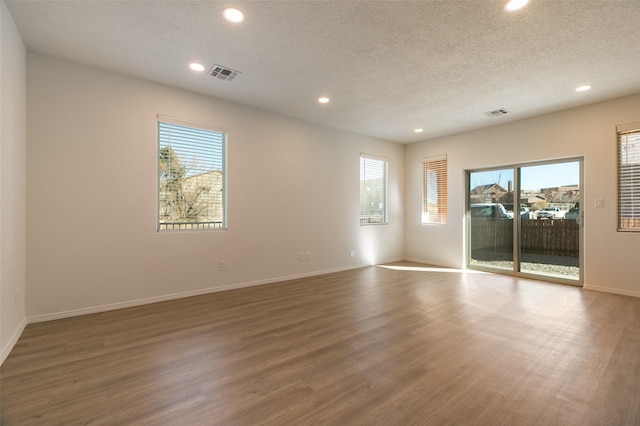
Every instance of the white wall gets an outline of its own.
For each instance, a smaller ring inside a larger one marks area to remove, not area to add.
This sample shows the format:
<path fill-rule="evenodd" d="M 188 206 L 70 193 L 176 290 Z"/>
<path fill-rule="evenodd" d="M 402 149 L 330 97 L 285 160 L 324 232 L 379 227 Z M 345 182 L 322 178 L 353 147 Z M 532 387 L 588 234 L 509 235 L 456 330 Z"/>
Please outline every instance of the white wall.
<path fill-rule="evenodd" d="M 27 54 L 28 112 L 28 185 L 27 318 L 37 321 L 159 299 L 173 295 L 193 294 L 354 267 L 403 257 L 404 146 L 343 132 L 117 74 L 90 68 L 35 53 Z M 228 127 L 228 231 L 156 233 L 156 114 Z M 390 184 L 390 224 L 385 226 L 359 226 L 359 156 L 360 152 L 388 157 Z M 299 262 L 298 252 L 311 252 L 311 261 Z M 228 271 L 220 272 L 219 261 L 226 260 Z M 348 257 L 352 248 L 359 253 L 354 259 Z"/>
<path fill-rule="evenodd" d="M 464 227 L 465 170 L 486 167 L 566 157 L 584 156 L 584 194 L 585 236 L 585 263 L 584 267 L 585 287 L 624 294 L 640 296 L 640 280 L 634 271 L 637 265 L 640 245 L 640 234 L 617 233 L 616 125 L 640 121 L 640 94 L 493 127 L 426 141 L 406 146 L 405 157 L 406 202 L 405 207 L 405 254 L 407 258 L 435 264 L 456 267 L 464 267 Z M 439 154 L 448 154 L 449 223 L 445 226 L 421 225 L 421 158 Z M 604 199 L 604 208 L 594 209 L 595 198 Z"/>
<path fill-rule="evenodd" d="M 26 50 L 4 1 L 0 5 L 0 34 L 1 39 L 0 58 L 0 289 L 0 363 L 6 358 L 25 326 L 25 289 L 26 199 Z"/>

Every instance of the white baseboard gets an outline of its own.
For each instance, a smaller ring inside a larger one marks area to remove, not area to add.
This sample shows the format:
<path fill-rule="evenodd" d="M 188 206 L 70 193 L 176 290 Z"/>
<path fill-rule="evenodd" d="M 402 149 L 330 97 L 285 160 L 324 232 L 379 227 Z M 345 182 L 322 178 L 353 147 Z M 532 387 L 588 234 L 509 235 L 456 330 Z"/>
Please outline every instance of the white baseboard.
<path fill-rule="evenodd" d="M 635 297 L 640 297 L 640 291 L 626 290 L 614 288 L 598 286 L 594 286 L 586 284 L 582 287 L 586 290 L 591 290 L 596 291 L 616 294 Z"/>
<path fill-rule="evenodd" d="M 15 345 L 23 332 L 27 324 L 27 320 L 23 319 L 18 326 L 14 331 L 9 340 L 2 349 L 0 353 L 0 367 L 9 355 Z"/>
<path fill-rule="evenodd" d="M 300 274 L 272 278 L 261 280 L 232 284 L 223 286 L 157 296 L 147 298 L 90 307 L 27 317 L 26 321 L 28 324 L 55 320 L 116 310 L 172 300 L 219 292 L 285 281 L 310 277 L 349 270 L 362 268 L 371 265 L 361 264 Z"/>

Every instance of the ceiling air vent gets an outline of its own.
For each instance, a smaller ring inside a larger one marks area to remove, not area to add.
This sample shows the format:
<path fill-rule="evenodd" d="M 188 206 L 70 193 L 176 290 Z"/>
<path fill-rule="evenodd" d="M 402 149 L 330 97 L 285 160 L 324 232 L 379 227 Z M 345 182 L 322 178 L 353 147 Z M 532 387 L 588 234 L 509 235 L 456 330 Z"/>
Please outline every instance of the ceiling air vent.
<path fill-rule="evenodd" d="M 495 110 L 492 111 L 486 112 L 484 114 L 490 117 L 496 117 L 508 114 L 510 112 L 509 111 L 503 108 Z"/>
<path fill-rule="evenodd" d="M 240 72 L 218 65 L 214 65 L 210 73 L 210 75 L 217 78 L 222 80 L 229 81 L 233 80 Z"/>

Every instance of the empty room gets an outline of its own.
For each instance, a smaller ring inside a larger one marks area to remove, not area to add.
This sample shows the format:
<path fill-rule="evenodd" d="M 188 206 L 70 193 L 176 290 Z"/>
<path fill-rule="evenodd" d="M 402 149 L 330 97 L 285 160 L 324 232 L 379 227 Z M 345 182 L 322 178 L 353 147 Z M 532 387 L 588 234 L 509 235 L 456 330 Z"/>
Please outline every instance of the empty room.
<path fill-rule="evenodd" d="M 0 0 L 0 425 L 458 425 L 639 425 L 640 413 L 640 227 L 640 4 L 637 0 L 313 1 Z"/>

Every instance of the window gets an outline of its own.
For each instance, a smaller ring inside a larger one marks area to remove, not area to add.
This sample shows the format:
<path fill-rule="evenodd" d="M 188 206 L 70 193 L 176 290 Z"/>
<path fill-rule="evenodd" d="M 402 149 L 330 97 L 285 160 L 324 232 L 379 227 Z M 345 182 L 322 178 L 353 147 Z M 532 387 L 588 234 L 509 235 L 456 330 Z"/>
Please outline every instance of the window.
<path fill-rule="evenodd" d="M 618 139 L 618 231 L 633 231 L 640 232 L 640 123 L 635 123 L 630 125 L 618 126 L 617 131 Z"/>
<path fill-rule="evenodd" d="M 423 201 L 422 224 L 447 224 L 447 159 L 445 154 L 444 156 L 430 157 L 423 160 Z"/>
<path fill-rule="evenodd" d="M 364 155 L 360 155 L 360 224 L 387 224 L 387 160 Z"/>
<path fill-rule="evenodd" d="M 226 229 L 226 130 L 205 125 L 189 123 L 174 119 L 158 116 L 158 231 L 202 229 Z"/>

